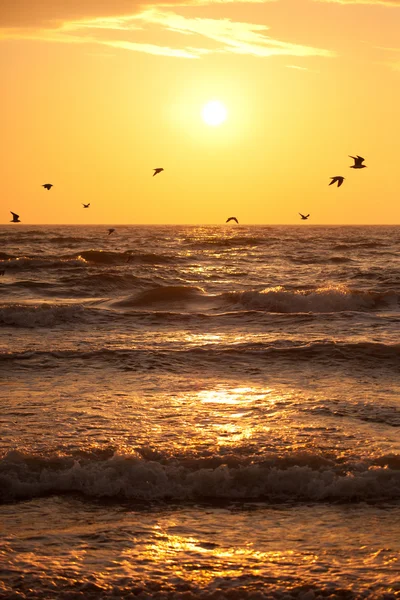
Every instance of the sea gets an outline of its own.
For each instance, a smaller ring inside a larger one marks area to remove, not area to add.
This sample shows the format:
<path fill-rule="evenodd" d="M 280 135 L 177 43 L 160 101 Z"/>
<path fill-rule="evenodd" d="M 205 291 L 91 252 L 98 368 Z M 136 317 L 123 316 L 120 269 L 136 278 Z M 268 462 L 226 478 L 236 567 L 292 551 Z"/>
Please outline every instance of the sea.
<path fill-rule="evenodd" d="M 318 226 L 301 222 L 292 226 L 248 226 L 232 224 L 211 226 L 46 226 L 10 224 L 0 227 L 0 600 L 249 600 L 400 599 L 400 226 Z"/>

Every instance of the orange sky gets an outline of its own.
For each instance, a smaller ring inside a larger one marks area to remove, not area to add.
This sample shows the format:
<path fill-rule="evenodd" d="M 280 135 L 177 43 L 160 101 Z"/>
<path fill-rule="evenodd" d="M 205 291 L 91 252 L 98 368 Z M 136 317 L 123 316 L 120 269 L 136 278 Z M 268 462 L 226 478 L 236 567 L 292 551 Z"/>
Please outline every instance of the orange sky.
<path fill-rule="evenodd" d="M 0 64 L 2 79 L 0 126 L 1 180 L 0 223 L 9 223 L 11 210 L 19 214 L 23 223 L 139 224 L 144 223 L 223 223 L 228 216 L 236 215 L 242 224 L 298 223 L 298 212 L 310 213 L 312 224 L 400 224 L 400 0 L 270 0 L 265 2 L 151 1 L 141 3 L 122 0 L 4 0 L 0 4 Z M 211 99 L 219 99 L 228 109 L 228 119 L 218 127 L 207 126 L 201 118 L 201 108 Z M 348 154 L 365 156 L 366 169 L 354 170 Z M 328 185 L 335 174 L 347 178 L 340 189 Z M 40 186 L 48 182 L 55 184 L 49 193 Z M 164 167 L 165 171 L 153 178 L 154 167 Z M 91 202 L 90 210 L 83 210 L 81 202 Z"/>

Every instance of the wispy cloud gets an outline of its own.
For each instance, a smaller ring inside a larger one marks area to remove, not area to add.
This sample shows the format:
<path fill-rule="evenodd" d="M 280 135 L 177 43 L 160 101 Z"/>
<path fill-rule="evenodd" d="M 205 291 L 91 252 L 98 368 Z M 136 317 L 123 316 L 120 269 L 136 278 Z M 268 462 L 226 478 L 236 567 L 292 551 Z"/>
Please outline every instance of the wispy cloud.
<path fill-rule="evenodd" d="M 400 0 L 313 0 L 317 2 L 334 3 L 345 5 L 379 5 L 389 7 L 395 7 L 400 8 Z"/>
<path fill-rule="evenodd" d="M 188 6 L 237 3 L 256 3 L 275 2 L 280 0 L 0 0 L 0 28 L 33 27 L 40 27 L 51 28 L 58 27 L 68 21 L 75 20 L 125 16 L 139 13 L 146 5 L 167 7 Z"/>
<path fill-rule="evenodd" d="M 291 69 L 303 71 L 312 71 L 309 68 L 296 65 L 285 65 L 286 67 Z"/>
<path fill-rule="evenodd" d="M 202 55 L 210 52 L 208 50 L 199 48 L 173 48 L 151 44 L 119 41 L 106 41 L 102 43 L 111 47 L 124 49 L 134 51 L 143 52 L 155 55 L 166 56 L 181 58 L 198 58 Z"/>
<path fill-rule="evenodd" d="M 233 21 L 226 18 L 219 19 L 207 18 L 188 18 L 167 9 L 153 6 L 134 14 L 72 19 L 62 23 L 57 27 L 14 27 L 2 31 L 2 38 L 37 39 L 54 42 L 100 44 L 125 50 L 181 58 L 197 58 L 209 53 L 231 53 L 259 57 L 284 56 L 309 57 L 313 56 L 326 57 L 336 56 L 333 51 L 276 39 L 267 35 L 269 28 L 265 25 Z M 168 45 L 159 42 L 168 33 L 170 39 Z M 190 44 L 182 44 L 182 35 L 192 40 Z M 190 0 L 181 0 L 173 4 L 188 4 Z M 117 4 L 122 10 L 123 0 L 118 0 Z M 172 4 L 171 0 L 164 0 L 165 4 Z"/>
<path fill-rule="evenodd" d="M 169 31 L 183 34 L 200 36 L 217 43 L 214 48 L 214 52 L 226 52 L 264 57 L 279 55 L 304 56 L 321 56 L 326 57 L 335 55 L 333 51 L 288 42 L 274 39 L 264 34 L 269 28 L 264 25 L 241 22 L 236 22 L 226 19 L 187 18 L 172 12 L 164 12 L 157 9 L 153 9 L 142 12 L 137 18 L 145 22 L 159 25 Z"/>

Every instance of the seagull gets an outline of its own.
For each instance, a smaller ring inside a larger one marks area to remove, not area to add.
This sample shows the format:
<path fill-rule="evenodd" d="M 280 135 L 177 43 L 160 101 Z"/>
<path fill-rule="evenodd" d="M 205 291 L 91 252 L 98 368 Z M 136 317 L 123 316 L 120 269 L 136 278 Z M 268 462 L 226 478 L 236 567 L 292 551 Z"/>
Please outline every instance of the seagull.
<path fill-rule="evenodd" d="M 365 159 L 362 157 L 358 155 L 356 157 L 349 155 L 349 157 L 353 159 L 355 161 L 354 165 L 350 166 L 350 168 L 359 169 L 366 168 L 366 165 L 363 165 L 362 163 Z"/>
<path fill-rule="evenodd" d="M 332 181 L 328 184 L 331 185 L 337 182 L 337 187 L 339 187 L 342 185 L 345 178 L 342 176 L 336 176 L 331 178 Z"/>
<path fill-rule="evenodd" d="M 110 228 L 109 230 L 108 228 L 108 235 L 111 235 L 115 230 L 114 228 Z"/>
<path fill-rule="evenodd" d="M 11 222 L 10 220 L 10 222 L 17 223 L 22 222 L 19 219 L 19 215 L 11 211 L 10 211 L 13 217 Z"/>
<path fill-rule="evenodd" d="M 53 184 L 47 183 L 45 184 L 43 184 L 42 187 L 43 187 L 49 191 L 53 186 Z"/>
<path fill-rule="evenodd" d="M 90 203 L 86 204 L 83 204 L 82 202 L 83 208 L 89 208 L 90 207 Z"/>
<path fill-rule="evenodd" d="M 302 220 L 307 220 L 310 215 L 311 214 L 305 215 L 304 215 L 300 213 L 298 214 L 300 215 Z"/>
<path fill-rule="evenodd" d="M 152 169 L 154 170 L 153 177 L 164 170 L 164 168 L 154 168 L 156 169 Z"/>
<path fill-rule="evenodd" d="M 230 217 L 226 220 L 226 224 L 227 223 L 231 221 L 235 221 L 238 225 L 239 223 L 236 217 Z"/>

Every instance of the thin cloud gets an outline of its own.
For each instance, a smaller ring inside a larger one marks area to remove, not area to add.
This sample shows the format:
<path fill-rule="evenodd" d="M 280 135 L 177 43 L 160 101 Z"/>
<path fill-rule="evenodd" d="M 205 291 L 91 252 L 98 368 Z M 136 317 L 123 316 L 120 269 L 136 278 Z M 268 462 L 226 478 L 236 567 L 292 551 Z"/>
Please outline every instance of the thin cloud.
<path fill-rule="evenodd" d="M 163 12 L 152 9 L 144 12 L 137 18 L 146 22 L 160 25 L 169 31 L 184 34 L 198 35 L 218 43 L 215 51 L 250 55 L 264 57 L 276 55 L 307 56 L 321 56 L 328 57 L 336 55 L 331 51 L 274 39 L 264 34 L 269 28 L 263 25 L 240 22 L 236 22 L 226 19 L 186 18 L 171 12 Z"/>
<path fill-rule="evenodd" d="M 56 28 L 69 21 L 124 16 L 137 14 L 146 6 L 165 6 L 169 7 L 205 5 L 232 3 L 255 3 L 274 2 L 279 0 L 152 0 L 0 0 L 0 28 L 35 28 L 39 27 L 46 28 Z"/>
<path fill-rule="evenodd" d="M 125 49 L 127 50 L 143 52 L 155 55 L 183 58 L 199 58 L 200 55 L 208 53 L 207 49 L 193 48 L 184 49 L 165 47 L 151 44 L 119 41 L 107 41 L 102 43 L 111 47 Z"/>
<path fill-rule="evenodd" d="M 377 5 L 389 7 L 395 7 L 400 8 L 400 0 L 313 0 L 319 2 L 331 3 L 335 3 L 345 5 Z"/>
<path fill-rule="evenodd" d="M 337 55 L 332 51 L 275 39 L 265 34 L 270 29 L 265 25 L 233 21 L 229 19 L 195 18 L 188 18 L 171 11 L 152 6 L 136 14 L 122 15 L 106 15 L 89 18 L 72 18 L 56 27 L 19 27 L 3 30 L 2 37 L 8 39 L 28 39 L 68 43 L 86 43 L 103 45 L 124 50 L 181 58 L 197 58 L 209 53 L 230 53 L 260 57 L 285 56 L 308 57 L 312 56 L 329 57 Z M 164 45 L 154 42 L 160 40 L 160 33 L 178 34 L 175 43 Z M 179 0 L 175 3 L 166 0 L 164 4 L 189 5 L 191 0 Z M 122 10 L 127 4 L 125 0 L 117 0 L 115 10 Z M 181 43 L 182 35 L 193 38 L 193 42 L 189 45 Z M 94 7 L 94 1 L 84 2 L 87 10 Z M 101 0 L 99 9 L 105 10 L 106 0 Z M 77 9 L 77 3 L 73 0 L 69 8 Z M 204 4 L 210 0 L 196 0 Z M 15 0 L 19 5 L 23 0 Z M 61 8 L 59 2 L 55 6 Z"/>
<path fill-rule="evenodd" d="M 307 71 L 312 71 L 309 68 L 296 65 L 284 65 L 288 68 L 296 70 Z"/>

